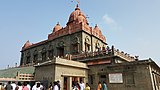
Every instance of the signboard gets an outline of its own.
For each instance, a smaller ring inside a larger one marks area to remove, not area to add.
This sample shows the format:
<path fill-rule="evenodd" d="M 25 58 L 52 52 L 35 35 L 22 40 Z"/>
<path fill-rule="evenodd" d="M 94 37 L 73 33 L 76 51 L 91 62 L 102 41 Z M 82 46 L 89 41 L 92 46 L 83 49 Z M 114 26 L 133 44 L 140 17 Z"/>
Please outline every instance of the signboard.
<path fill-rule="evenodd" d="M 109 74 L 109 83 L 123 83 L 122 73 L 111 73 L 113 74 Z"/>

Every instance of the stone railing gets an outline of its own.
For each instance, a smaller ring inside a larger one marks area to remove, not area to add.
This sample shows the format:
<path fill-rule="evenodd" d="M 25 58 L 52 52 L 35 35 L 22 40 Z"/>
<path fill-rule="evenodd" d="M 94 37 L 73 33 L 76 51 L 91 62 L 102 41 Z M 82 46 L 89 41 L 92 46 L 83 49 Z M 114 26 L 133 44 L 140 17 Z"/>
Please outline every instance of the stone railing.
<path fill-rule="evenodd" d="M 119 50 L 120 49 L 115 49 L 113 45 L 112 48 L 112 50 L 114 54 L 114 56 L 117 56 L 127 61 L 133 61 L 138 60 L 138 56 L 132 56 L 129 54 Z"/>
<path fill-rule="evenodd" d="M 111 52 L 107 52 L 106 50 L 101 50 L 103 51 L 91 52 L 84 52 L 80 54 L 70 56 L 72 57 L 70 58 L 74 60 L 75 59 L 79 60 L 78 59 L 92 58 L 100 56 L 107 56 L 105 55 L 111 56 L 112 55 Z"/>
<path fill-rule="evenodd" d="M 133 57 L 134 56 L 129 56 L 131 55 L 123 52 L 124 51 L 119 51 L 119 50 L 114 48 L 114 46 L 112 46 L 111 50 L 108 46 L 106 50 L 102 50 L 94 52 L 83 52 L 79 54 L 75 55 L 69 55 L 70 59 L 75 60 L 80 60 L 89 58 L 102 57 L 103 58 L 104 57 L 117 56 L 127 61 L 133 61 L 138 60 L 137 56 Z"/>
<path fill-rule="evenodd" d="M 117 49 L 118 50 L 114 49 L 114 56 L 116 56 L 121 57 L 121 58 L 126 60 L 129 61 L 135 61 L 135 57 L 131 56 L 129 56 L 131 55 L 123 52 L 124 51 L 120 51 Z"/>

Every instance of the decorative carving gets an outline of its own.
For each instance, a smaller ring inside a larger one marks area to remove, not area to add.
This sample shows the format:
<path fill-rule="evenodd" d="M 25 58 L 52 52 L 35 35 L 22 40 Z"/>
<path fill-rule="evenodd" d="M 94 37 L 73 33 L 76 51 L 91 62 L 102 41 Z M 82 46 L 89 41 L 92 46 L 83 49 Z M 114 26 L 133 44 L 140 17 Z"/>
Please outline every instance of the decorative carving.
<path fill-rule="evenodd" d="M 31 56 L 30 51 L 28 51 L 26 55 L 27 57 Z"/>
<path fill-rule="evenodd" d="M 48 49 L 49 51 L 53 49 L 53 46 L 51 45 L 50 44 Z"/>
<path fill-rule="evenodd" d="M 85 41 L 85 43 L 90 44 L 90 38 L 89 40 L 88 36 L 86 36 Z"/>
<path fill-rule="evenodd" d="M 46 48 L 44 46 L 42 49 L 42 53 L 45 53 L 46 52 Z"/>
<path fill-rule="evenodd" d="M 80 43 L 79 38 L 76 36 L 75 36 L 72 41 L 72 44 L 76 44 Z"/>
<path fill-rule="evenodd" d="M 37 55 L 38 53 L 37 49 L 35 49 L 33 53 L 33 55 Z"/>
<path fill-rule="evenodd" d="M 65 43 L 62 41 L 60 41 L 57 46 L 58 47 L 65 47 Z"/>

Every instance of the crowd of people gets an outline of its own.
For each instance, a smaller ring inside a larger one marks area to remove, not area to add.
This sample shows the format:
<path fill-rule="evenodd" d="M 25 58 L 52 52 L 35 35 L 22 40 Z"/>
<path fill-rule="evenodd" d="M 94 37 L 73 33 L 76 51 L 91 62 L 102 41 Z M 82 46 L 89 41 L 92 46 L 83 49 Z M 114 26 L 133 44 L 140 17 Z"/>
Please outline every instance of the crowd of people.
<path fill-rule="evenodd" d="M 31 85 L 30 87 L 29 82 L 22 82 L 24 83 L 18 82 L 17 83 L 13 82 L 11 84 L 11 80 L 10 82 L 9 80 L 7 84 L 0 83 L 0 90 L 31 90 Z"/>
<path fill-rule="evenodd" d="M 102 85 L 101 82 L 98 83 L 97 90 L 108 90 L 107 85 L 105 81 L 103 81 Z"/>
<path fill-rule="evenodd" d="M 60 90 L 61 85 L 60 87 L 60 81 L 54 81 L 52 86 L 52 81 L 50 84 L 48 90 Z"/>
<path fill-rule="evenodd" d="M 73 81 L 72 84 L 72 90 L 91 90 L 89 84 L 87 82 L 86 85 L 82 82 L 84 81 L 80 81 L 80 83 L 77 81 Z M 52 83 L 50 83 L 49 88 L 48 90 L 64 90 L 59 88 L 62 86 L 60 86 L 60 82 L 58 81 L 57 81 L 53 83 L 55 84 L 53 86 Z"/>
<path fill-rule="evenodd" d="M 35 86 L 34 84 L 31 88 L 31 84 L 30 86 L 29 82 L 15 82 L 17 83 L 13 82 L 11 84 L 11 80 L 10 82 L 9 80 L 7 84 L 0 83 L 0 90 L 46 90 L 45 86 L 43 86 L 43 84 L 39 82 L 35 82 Z"/>
<path fill-rule="evenodd" d="M 34 86 L 33 84 L 32 88 L 29 83 L 30 82 L 26 82 L 20 83 L 22 82 L 16 82 L 18 83 L 12 82 L 11 84 L 10 80 L 8 83 L 4 85 L 5 84 L 0 83 L 0 90 L 62 90 L 60 85 L 60 81 L 56 81 L 52 83 L 54 84 L 50 83 L 50 84 L 48 88 L 48 89 L 41 83 L 40 82 L 36 82 Z M 88 83 L 84 84 L 83 80 L 82 82 L 81 80 L 80 83 L 77 81 L 73 81 L 72 84 L 72 90 L 91 90 L 91 89 Z M 103 81 L 102 85 L 100 81 L 97 86 L 97 90 L 108 90 L 107 88 L 107 84 L 104 82 Z"/>
<path fill-rule="evenodd" d="M 79 81 L 75 82 L 72 83 L 73 87 L 72 85 L 73 90 L 91 90 L 91 89 L 88 83 L 86 83 L 86 85 L 82 82 L 84 81 L 80 81 L 80 83 L 77 82 Z M 102 82 L 104 83 L 99 82 L 97 86 L 97 89 L 95 90 L 108 90 L 107 85 L 105 81 Z"/>

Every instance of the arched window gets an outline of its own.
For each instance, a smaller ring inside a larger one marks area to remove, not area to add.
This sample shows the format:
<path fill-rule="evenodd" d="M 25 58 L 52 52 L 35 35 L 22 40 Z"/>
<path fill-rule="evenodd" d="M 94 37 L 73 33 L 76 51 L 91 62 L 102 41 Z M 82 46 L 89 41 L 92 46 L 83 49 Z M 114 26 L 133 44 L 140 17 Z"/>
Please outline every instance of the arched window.
<path fill-rule="evenodd" d="M 88 37 L 88 35 L 85 39 L 85 52 L 91 51 L 90 50 L 90 41 Z"/>
<path fill-rule="evenodd" d="M 96 51 L 100 51 L 100 45 L 98 41 L 97 41 L 95 45 L 95 49 Z"/>
<path fill-rule="evenodd" d="M 44 46 L 42 49 L 42 61 L 46 61 L 46 48 Z"/>
<path fill-rule="evenodd" d="M 33 62 L 35 65 L 38 61 L 38 51 L 36 50 L 34 50 L 33 57 Z"/>
<path fill-rule="evenodd" d="M 72 50 L 73 55 L 74 54 L 78 54 L 79 52 L 79 46 L 80 42 L 78 37 L 76 36 L 77 37 L 73 38 L 72 43 L 72 48 L 71 46 Z"/>
<path fill-rule="evenodd" d="M 26 64 L 27 64 L 31 63 L 31 59 L 29 58 L 31 58 L 30 51 L 28 51 L 26 57 Z"/>
<path fill-rule="evenodd" d="M 49 59 L 53 59 L 53 51 L 54 53 L 53 46 L 51 45 L 49 45 L 48 51 L 48 55 Z"/>
<path fill-rule="evenodd" d="M 65 43 L 62 41 L 60 41 L 57 45 L 57 56 L 64 56 L 64 51 Z"/>

